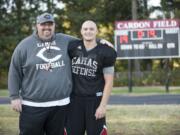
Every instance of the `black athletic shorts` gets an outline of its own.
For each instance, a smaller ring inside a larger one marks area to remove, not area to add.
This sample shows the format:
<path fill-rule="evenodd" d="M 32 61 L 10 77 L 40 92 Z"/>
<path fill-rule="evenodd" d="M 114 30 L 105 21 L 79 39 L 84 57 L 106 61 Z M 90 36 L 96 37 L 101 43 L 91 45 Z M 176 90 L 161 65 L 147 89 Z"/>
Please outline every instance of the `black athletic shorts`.
<path fill-rule="evenodd" d="M 107 130 L 106 126 L 105 117 L 101 119 L 96 120 L 95 115 L 96 110 L 98 107 L 100 103 L 102 97 L 95 97 L 97 96 L 91 97 L 80 97 L 74 96 L 73 98 L 72 96 L 71 102 L 69 106 L 68 112 L 67 121 L 66 125 L 67 135 L 84 135 L 86 131 L 86 134 L 89 135 L 107 135 Z"/>

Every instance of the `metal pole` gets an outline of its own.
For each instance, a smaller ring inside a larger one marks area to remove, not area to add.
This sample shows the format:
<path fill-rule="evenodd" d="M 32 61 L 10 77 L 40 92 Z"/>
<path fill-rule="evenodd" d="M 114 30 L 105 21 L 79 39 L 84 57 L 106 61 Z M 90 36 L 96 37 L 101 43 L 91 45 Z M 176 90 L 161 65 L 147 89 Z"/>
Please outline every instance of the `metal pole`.
<path fill-rule="evenodd" d="M 130 94 L 132 91 L 132 65 L 131 67 L 132 63 L 131 65 L 132 60 L 130 58 L 128 61 L 128 86 Z"/>
<path fill-rule="evenodd" d="M 169 93 L 169 86 L 171 73 L 170 68 L 170 63 L 169 65 L 170 60 L 168 59 L 166 59 L 165 67 L 166 75 L 165 85 L 166 93 Z"/>
<path fill-rule="evenodd" d="M 132 90 L 132 60 L 130 59 L 128 59 L 128 85 L 129 91 L 131 94 Z M 132 20 L 136 20 L 137 18 L 137 1 L 136 0 L 132 0 L 131 6 Z"/>

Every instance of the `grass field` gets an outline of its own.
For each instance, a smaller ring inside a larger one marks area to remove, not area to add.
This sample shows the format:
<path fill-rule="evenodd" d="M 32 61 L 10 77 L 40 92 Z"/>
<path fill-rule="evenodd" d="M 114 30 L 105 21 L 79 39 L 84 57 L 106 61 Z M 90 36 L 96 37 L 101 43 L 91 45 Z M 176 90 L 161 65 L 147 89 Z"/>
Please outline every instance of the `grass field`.
<path fill-rule="evenodd" d="M 8 90 L 4 89 L 0 89 L 0 97 L 7 97 L 9 93 L 8 94 Z"/>
<path fill-rule="evenodd" d="M 121 94 L 136 95 L 147 95 L 162 94 L 168 94 L 168 93 L 166 93 L 165 87 L 159 86 L 150 86 L 146 87 L 146 86 L 144 87 L 133 87 L 132 89 L 132 93 L 128 93 L 128 87 L 121 87 L 113 88 L 112 93 L 112 94 L 116 95 L 114 94 Z M 169 89 L 169 94 L 176 94 L 180 94 L 180 87 L 170 87 Z"/>
<path fill-rule="evenodd" d="M 109 134 L 110 135 L 180 135 L 180 105 L 138 105 L 134 106 L 130 105 L 121 105 L 119 106 L 108 106 L 107 113 L 107 123 Z M 0 111 L 1 109 L 0 118 L 0 135 L 18 135 L 18 113 L 12 111 L 10 107 L 10 105 L 0 105 Z"/>
<path fill-rule="evenodd" d="M 124 94 L 133 95 L 131 96 L 136 95 L 145 95 L 149 94 L 147 95 L 158 94 L 180 94 L 180 87 L 170 87 L 169 93 L 166 93 L 165 88 L 166 87 L 133 87 L 133 91 L 132 93 L 128 93 L 128 87 L 120 87 L 116 88 L 113 88 L 112 93 L 112 95 Z M 7 97 L 8 95 L 8 91 L 5 89 L 1 89 L 0 92 L 0 97 Z"/>
<path fill-rule="evenodd" d="M 180 135 L 180 106 L 176 105 L 145 105 L 131 106 L 127 105 L 129 106 L 109 106 L 107 116 L 108 125 L 109 127 L 110 135 Z"/>
<path fill-rule="evenodd" d="M 107 113 L 107 123 L 109 134 L 110 135 L 180 135 L 180 105 L 121 105 L 117 106 L 108 106 Z M 18 135 L 18 113 L 15 112 L 11 110 L 10 105 L 0 105 L 0 135 Z M 170 89 L 169 93 L 166 93 L 164 87 L 133 87 L 133 91 L 132 93 L 128 93 L 128 88 L 126 87 L 121 87 L 119 88 L 113 88 L 112 94 L 115 95 L 128 95 L 132 96 L 141 95 L 174 94 L 180 94 L 180 87 L 170 87 Z M 7 97 L 8 95 L 8 91 L 6 90 L 0 90 L 0 97 Z"/>

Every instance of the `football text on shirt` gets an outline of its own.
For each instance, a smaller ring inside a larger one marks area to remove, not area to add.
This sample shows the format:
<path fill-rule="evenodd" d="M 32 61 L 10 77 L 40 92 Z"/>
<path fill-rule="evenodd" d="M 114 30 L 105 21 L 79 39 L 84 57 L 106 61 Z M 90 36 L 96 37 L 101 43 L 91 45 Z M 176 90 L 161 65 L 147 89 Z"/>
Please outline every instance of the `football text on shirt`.
<path fill-rule="evenodd" d="M 53 42 L 49 42 L 37 43 L 37 47 L 41 48 L 36 55 L 38 57 L 44 61 L 46 63 L 40 63 L 36 64 L 36 70 L 45 70 L 43 69 L 47 70 L 50 66 L 51 69 L 55 68 L 59 68 L 65 66 L 65 62 L 64 61 L 61 57 L 62 57 L 62 52 L 59 46 L 57 46 L 56 41 L 51 41 Z M 48 55 L 52 55 L 51 57 L 47 57 L 47 53 Z M 51 51 L 56 51 L 56 53 L 54 52 Z"/>

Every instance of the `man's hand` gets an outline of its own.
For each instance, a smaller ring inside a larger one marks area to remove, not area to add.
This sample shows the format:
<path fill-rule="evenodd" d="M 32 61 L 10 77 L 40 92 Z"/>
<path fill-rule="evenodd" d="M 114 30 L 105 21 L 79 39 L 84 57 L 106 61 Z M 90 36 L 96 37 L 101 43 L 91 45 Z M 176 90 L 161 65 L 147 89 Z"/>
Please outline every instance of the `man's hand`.
<path fill-rule="evenodd" d="M 114 45 L 110 42 L 104 39 L 102 39 L 101 38 L 100 43 L 105 44 L 113 48 L 114 48 Z"/>
<path fill-rule="evenodd" d="M 106 112 L 106 108 L 107 107 L 103 106 L 100 105 L 96 110 L 95 116 L 97 121 L 97 119 L 100 119 L 102 118 L 105 117 Z"/>
<path fill-rule="evenodd" d="M 13 110 L 17 112 L 21 112 L 22 110 L 22 108 L 21 99 L 15 99 L 11 101 L 11 105 Z"/>

